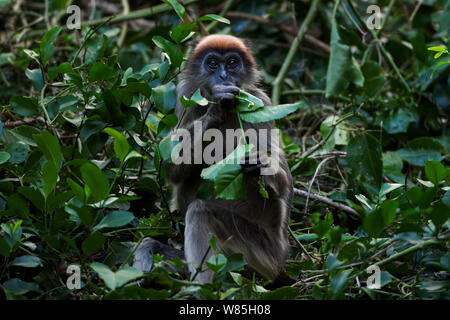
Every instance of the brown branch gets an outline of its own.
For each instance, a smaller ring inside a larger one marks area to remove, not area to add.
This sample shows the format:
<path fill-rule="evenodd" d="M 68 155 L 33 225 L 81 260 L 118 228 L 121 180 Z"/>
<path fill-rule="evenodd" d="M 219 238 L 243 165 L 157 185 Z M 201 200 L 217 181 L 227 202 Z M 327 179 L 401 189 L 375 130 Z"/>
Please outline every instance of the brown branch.
<path fill-rule="evenodd" d="M 263 17 L 247 13 L 241 12 L 228 12 L 226 15 L 227 18 L 250 20 L 258 23 L 276 28 L 291 35 L 296 36 L 297 32 L 296 30 L 286 25 L 281 24 L 277 25 L 270 20 Z M 310 35 L 305 34 L 304 38 L 306 42 L 308 42 L 316 47 L 320 49 L 328 54 L 330 53 L 330 47 L 325 43 Z"/>
<path fill-rule="evenodd" d="M 302 190 L 300 189 L 294 188 L 294 194 L 302 197 L 307 198 L 309 194 L 310 198 L 324 203 L 337 209 L 348 213 L 353 215 L 356 217 L 361 218 L 360 214 L 357 211 L 350 207 L 346 205 L 339 203 L 335 202 L 332 200 L 324 196 L 318 195 L 313 193 L 309 193 L 306 190 Z"/>
<path fill-rule="evenodd" d="M 39 122 L 42 126 L 45 122 L 45 120 L 41 117 L 37 117 L 39 118 L 26 118 L 22 120 L 12 121 L 5 122 L 3 125 L 5 128 L 14 128 L 23 125 L 27 125 L 32 124 L 36 122 Z"/>

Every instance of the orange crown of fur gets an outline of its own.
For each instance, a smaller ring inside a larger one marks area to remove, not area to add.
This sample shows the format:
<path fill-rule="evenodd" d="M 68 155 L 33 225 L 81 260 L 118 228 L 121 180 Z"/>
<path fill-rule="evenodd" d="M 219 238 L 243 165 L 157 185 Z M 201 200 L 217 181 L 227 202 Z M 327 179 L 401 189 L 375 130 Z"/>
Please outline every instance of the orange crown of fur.
<path fill-rule="evenodd" d="M 195 58 L 201 55 L 202 52 L 209 49 L 220 51 L 236 50 L 240 52 L 244 57 L 247 60 L 252 64 L 255 65 L 255 62 L 253 57 L 243 40 L 237 37 L 229 35 L 210 35 L 201 39 L 199 43 L 196 46 L 193 52 L 193 57 Z"/>

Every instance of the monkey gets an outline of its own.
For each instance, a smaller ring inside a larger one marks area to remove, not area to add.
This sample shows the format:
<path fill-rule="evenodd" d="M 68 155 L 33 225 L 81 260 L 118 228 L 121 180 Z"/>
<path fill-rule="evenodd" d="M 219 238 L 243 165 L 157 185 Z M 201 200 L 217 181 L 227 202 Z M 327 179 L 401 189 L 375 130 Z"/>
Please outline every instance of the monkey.
<path fill-rule="evenodd" d="M 178 257 L 186 260 L 189 272 L 196 275 L 195 281 L 202 283 L 212 282 L 214 274 L 200 263 L 208 260 L 212 253 L 208 253 L 210 236 L 215 235 L 218 246 L 224 254 L 242 253 L 249 267 L 276 284 L 283 285 L 295 283 L 292 279 L 285 274 L 284 267 L 289 251 L 289 244 L 287 235 L 288 223 L 293 197 L 293 184 L 291 174 L 282 150 L 270 140 L 265 145 L 258 134 L 256 143 L 259 150 L 266 151 L 256 155 L 256 162 L 246 157 L 243 165 L 244 171 L 252 177 L 243 198 L 231 200 L 218 199 L 214 196 L 209 201 L 197 198 L 197 192 L 203 180 L 200 176 L 201 170 L 209 165 L 203 164 L 184 163 L 178 164 L 164 162 L 168 181 L 173 184 L 173 199 L 177 208 L 185 217 L 184 252 L 156 242 L 147 237 L 136 250 L 134 266 L 148 272 L 151 266 L 151 254 L 166 248 L 168 260 Z M 238 129 L 240 125 L 236 115 L 232 110 L 236 105 L 236 95 L 243 90 L 261 99 L 265 106 L 271 106 L 270 98 L 258 86 L 261 74 L 246 40 L 230 35 L 209 35 L 195 43 L 177 87 L 177 101 L 175 112 L 179 120 L 178 128 L 185 129 L 194 137 L 194 121 L 200 121 L 202 134 L 209 129 L 218 129 L 225 135 L 226 129 Z M 181 96 L 190 97 L 197 89 L 210 103 L 206 106 L 196 106 L 185 109 L 180 100 Z M 249 129 L 274 129 L 274 121 L 253 124 L 243 121 L 242 124 L 245 131 Z M 279 166 L 273 174 L 261 175 L 262 170 L 271 166 L 272 158 L 276 152 L 279 157 Z M 262 181 L 268 194 L 268 198 L 263 197 L 259 192 L 258 179 Z M 200 143 L 203 149 L 206 142 L 196 139 L 188 146 L 192 148 Z M 196 274 L 197 269 L 204 271 Z"/>

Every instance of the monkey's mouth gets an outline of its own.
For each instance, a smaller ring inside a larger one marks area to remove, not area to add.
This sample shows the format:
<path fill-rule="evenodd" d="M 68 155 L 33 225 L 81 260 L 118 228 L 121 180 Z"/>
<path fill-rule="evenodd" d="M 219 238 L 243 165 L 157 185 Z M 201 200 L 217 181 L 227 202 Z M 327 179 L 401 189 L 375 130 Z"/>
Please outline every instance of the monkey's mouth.
<path fill-rule="evenodd" d="M 235 86 L 235 83 L 228 81 L 224 81 L 226 82 L 222 82 L 222 85 L 227 86 Z"/>

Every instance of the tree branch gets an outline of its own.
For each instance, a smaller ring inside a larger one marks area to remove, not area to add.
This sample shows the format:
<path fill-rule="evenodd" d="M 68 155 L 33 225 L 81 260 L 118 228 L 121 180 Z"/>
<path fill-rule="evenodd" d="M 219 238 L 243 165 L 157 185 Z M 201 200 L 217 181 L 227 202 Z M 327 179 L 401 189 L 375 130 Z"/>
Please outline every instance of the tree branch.
<path fill-rule="evenodd" d="M 309 25 L 315 17 L 320 0 L 313 0 L 309 10 L 306 17 L 301 26 L 296 37 L 292 43 L 290 49 L 276 78 L 274 82 L 274 86 L 272 92 L 272 103 L 275 105 L 279 104 L 280 96 L 281 84 L 283 83 L 284 79 L 292 64 L 301 42 Z"/>
<path fill-rule="evenodd" d="M 300 189 L 294 188 L 294 194 L 302 197 L 307 198 L 309 194 L 310 198 L 324 203 L 337 209 L 353 215 L 354 216 L 360 219 L 362 217 L 361 216 L 357 211 L 350 207 L 346 205 L 339 203 L 335 202 L 332 200 L 324 196 L 318 195 L 313 193 L 309 193 L 306 190 L 302 190 Z"/>

